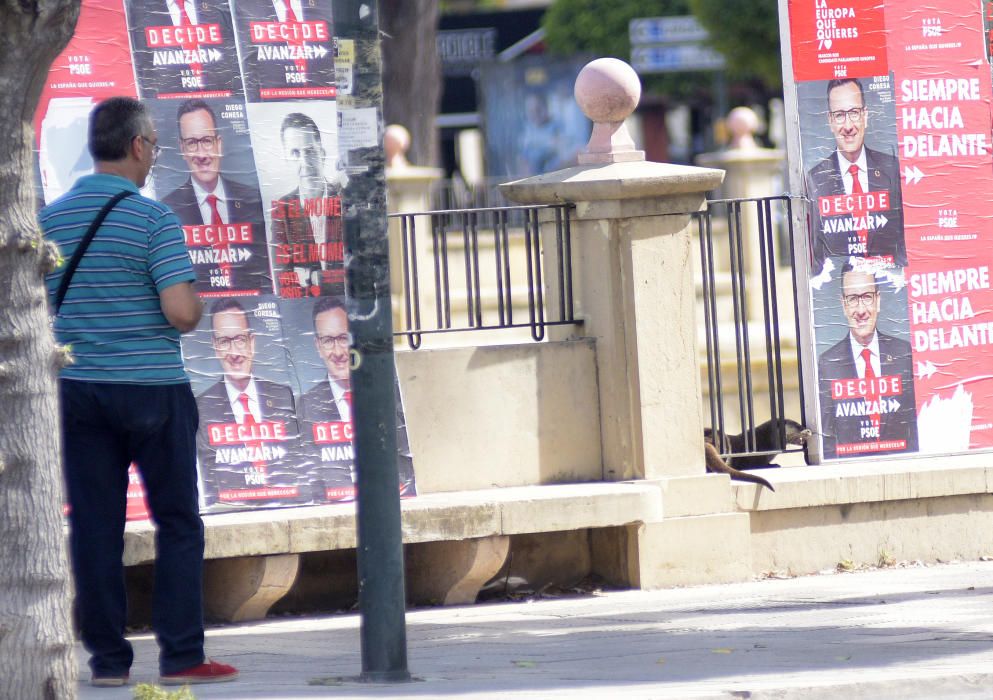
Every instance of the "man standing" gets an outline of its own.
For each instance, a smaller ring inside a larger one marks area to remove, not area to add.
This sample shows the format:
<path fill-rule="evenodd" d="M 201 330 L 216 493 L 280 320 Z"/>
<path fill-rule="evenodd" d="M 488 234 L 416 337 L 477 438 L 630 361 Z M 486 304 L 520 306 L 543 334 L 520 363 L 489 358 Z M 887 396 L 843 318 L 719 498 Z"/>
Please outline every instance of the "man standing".
<path fill-rule="evenodd" d="M 178 221 L 168 208 L 139 194 L 158 152 L 157 135 L 143 104 L 130 98 L 110 98 L 94 108 L 89 121 L 89 147 L 96 173 L 80 178 L 70 191 L 41 211 L 40 222 L 46 236 L 67 257 L 74 253 L 98 211 L 122 190 L 129 194 L 110 211 L 78 266 L 54 323 L 57 340 L 71 349 L 74 362 L 61 370 L 65 473 L 70 509 L 70 545 L 82 642 L 91 655 L 92 685 L 115 686 L 127 684 L 133 657 L 132 645 L 125 639 L 126 602 L 122 554 L 129 464 L 134 461 L 141 472 L 157 533 L 154 627 L 160 647 L 160 683 L 179 684 L 233 680 L 238 671 L 205 658 L 202 601 L 203 526 L 198 513 L 195 451 L 196 407 L 180 353 L 179 334 L 194 329 L 203 311 L 192 285 L 194 277 Z M 59 269 L 45 278 L 53 301 L 64 273 Z"/>
<path fill-rule="evenodd" d="M 200 415 L 200 431 L 198 442 L 206 504 L 295 500 L 299 494 L 299 479 L 292 462 L 297 458 L 294 447 L 298 432 L 293 395 L 289 387 L 253 376 L 255 337 L 244 308 L 236 298 L 225 298 L 215 301 L 211 308 L 212 345 L 223 372 L 223 378 L 197 397 Z"/>
<path fill-rule="evenodd" d="M 205 246 L 209 264 L 195 264 L 199 274 L 199 285 L 203 291 L 225 291 L 231 293 L 269 289 L 261 196 L 256 188 L 228 178 L 221 173 L 224 145 L 214 112 L 208 103 L 200 99 L 191 99 L 182 103 L 177 113 L 180 151 L 191 175 L 185 183 L 164 197 L 163 202 L 173 209 L 184 226 L 195 228 L 188 237 L 195 245 Z M 239 249 L 249 251 L 247 258 L 238 254 Z"/>
<path fill-rule="evenodd" d="M 278 293 L 284 297 L 325 296 L 343 293 L 344 286 L 343 244 L 340 187 L 326 180 L 324 173 L 326 154 L 317 124 L 306 114 L 296 112 L 287 115 L 282 122 L 281 133 L 284 157 L 296 169 L 297 187 L 272 203 L 272 241 L 275 247 L 275 269 Z"/>
<path fill-rule="evenodd" d="M 836 151 L 812 168 L 808 174 L 808 191 L 811 197 L 812 274 L 819 274 L 827 257 L 882 257 L 890 266 L 903 267 L 907 264 L 903 225 L 901 187 L 899 165 L 895 157 L 864 147 L 868 118 L 861 82 L 853 78 L 829 80 L 827 88 L 828 106 L 828 124 L 836 142 Z"/>
<path fill-rule="evenodd" d="M 842 268 L 842 306 L 850 329 L 844 338 L 820 356 L 818 363 L 824 456 L 830 458 L 858 454 L 886 452 L 912 452 L 918 449 L 911 345 L 905 341 L 878 332 L 877 323 L 881 305 L 880 293 L 874 274 L 856 270 L 847 265 Z"/>

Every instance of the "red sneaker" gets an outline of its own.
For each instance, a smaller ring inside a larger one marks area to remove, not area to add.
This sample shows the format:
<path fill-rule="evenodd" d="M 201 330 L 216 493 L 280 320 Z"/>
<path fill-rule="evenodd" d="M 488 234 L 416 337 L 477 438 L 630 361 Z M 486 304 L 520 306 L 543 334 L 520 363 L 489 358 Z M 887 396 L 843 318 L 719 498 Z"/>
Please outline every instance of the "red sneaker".
<path fill-rule="evenodd" d="M 172 674 L 164 674 L 160 676 L 159 681 L 161 685 L 178 685 L 223 682 L 235 680 L 239 675 L 237 669 L 232 666 L 207 659 L 205 662 L 180 672 Z"/>

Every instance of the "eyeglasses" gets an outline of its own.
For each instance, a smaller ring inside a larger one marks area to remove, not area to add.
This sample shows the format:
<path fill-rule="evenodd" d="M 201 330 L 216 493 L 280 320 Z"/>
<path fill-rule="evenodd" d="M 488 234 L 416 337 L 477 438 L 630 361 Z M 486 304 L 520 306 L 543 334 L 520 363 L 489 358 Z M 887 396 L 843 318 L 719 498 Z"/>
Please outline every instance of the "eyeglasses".
<path fill-rule="evenodd" d="M 879 292 L 867 292 L 860 294 L 851 294 L 843 296 L 843 300 L 846 306 L 855 308 L 859 305 L 869 307 L 874 302 Z"/>
<path fill-rule="evenodd" d="M 352 337 L 350 333 L 346 333 L 334 336 L 317 336 L 317 341 L 323 350 L 328 351 L 333 350 L 336 346 L 346 350 L 351 345 Z"/>
<path fill-rule="evenodd" d="M 154 164 L 161 151 L 161 147 L 155 142 L 143 135 L 141 135 L 140 138 L 147 143 L 152 147 L 152 159 Z"/>
<path fill-rule="evenodd" d="M 829 112 L 830 116 L 835 125 L 841 126 L 846 123 L 846 119 L 854 123 L 857 122 L 865 111 L 865 107 L 860 107 L 847 110 L 840 110 Z"/>
<path fill-rule="evenodd" d="M 181 149 L 186 152 L 194 152 L 203 150 L 209 152 L 215 148 L 219 138 L 215 135 L 198 138 L 180 138 Z"/>
<path fill-rule="evenodd" d="M 240 351 L 247 348 L 252 337 L 251 334 L 246 333 L 230 337 L 220 336 L 214 336 L 213 342 L 216 348 L 222 352 L 226 352 L 234 348 Z"/>

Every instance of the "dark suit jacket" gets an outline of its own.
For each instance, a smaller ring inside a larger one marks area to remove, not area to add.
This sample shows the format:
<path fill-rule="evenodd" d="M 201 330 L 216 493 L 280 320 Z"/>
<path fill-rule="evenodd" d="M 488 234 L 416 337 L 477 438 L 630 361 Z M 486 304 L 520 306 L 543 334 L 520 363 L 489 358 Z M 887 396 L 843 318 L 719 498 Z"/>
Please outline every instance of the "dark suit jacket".
<path fill-rule="evenodd" d="M 217 502 L 219 492 L 226 489 L 245 489 L 261 486 L 247 481 L 246 477 L 257 473 L 251 460 L 239 461 L 218 458 L 219 449 L 238 448 L 243 445 L 211 445 L 209 427 L 213 424 L 232 424 L 236 422 L 222 379 L 197 397 L 200 421 L 197 439 L 199 462 L 207 506 Z M 302 475 L 299 466 L 299 432 L 293 396 L 290 387 L 255 378 L 263 421 L 284 422 L 287 440 L 279 442 L 265 442 L 269 446 L 278 446 L 285 450 L 285 456 L 265 461 L 265 486 L 302 486 Z"/>
<path fill-rule="evenodd" d="M 212 283 L 212 279 L 218 279 L 219 266 L 211 263 L 203 264 L 193 261 L 197 277 L 196 289 L 201 292 L 214 292 L 223 291 L 233 293 L 258 289 L 265 293 L 272 289 L 269 270 L 264 221 L 260 194 L 256 188 L 223 177 L 224 188 L 229 200 L 229 223 L 252 223 L 253 241 L 251 245 L 231 244 L 237 248 L 247 248 L 251 253 L 251 258 L 231 265 L 231 287 L 225 288 Z M 192 183 L 188 180 L 161 200 L 175 212 L 184 226 L 197 226 L 206 224 L 198 205 Z"/>
<path fill-rule="evenodd" d="M 341 295 L 344 290 L 343 231 L 342 217 L 338 216 L 327 216 L 327 245 L 323 252 L 327 269 L 321 269 L 320 251 L 316 249 L 310 217 L 299 209 L 299 187 L 273 202 L 271 226 L 273 265 L 277 294 L 286 297 Z M 305 268 L 311 284 L 301 288 L 298 281 L 293 283 L 296 268 Z M 327 182 L 327 197 L 341 197 L 340 189 Z"/>
<path fill-rule="evenodd" d="M 313 424 L 319 422 L 332 422 L 342 420 L 329 383 L 326 378 L 302 395 L 301 404 L 301 418 L 304 443 L 310 442 L 314 465 L 311 471 L 314 481 L 320 481 L 322 486 L 351 485 L 351 477 L 342 467 L 353 467 L 352 462 L 346 465 L 323 462 L 320 447 L 313 440 Z M 402 497 L 415 495 L 414 473 L 399 385 L 394 370 L 394 392 L 397 433 L 397 467 Z M 317 492 L 322 489 L 315 489 L 315 500 L 323 500 Z"/>
<path fill-rule="evenodd" d="M 832 380 L 858 378 L 858 374 L 848 334 L 844 338 L 821 355 L 818 362 L 820 404 L 825 458 L 837 457 L 836 446 L 840 444 L 864 443 L 868 445 L 877 440 L 861 436 L 861 428 L 870 421 L 868 416 L 836 416 L 838 403 L 861 404 L 863 399 L 833 399 L 831 390 Z M 910 344 L 900 339 L 878 333 L 881 371 L 884 376 L 900 375 L 903 392 L 898 396 L 884 397 L 884 405 L 891 398 L 899 401 L 900 407 L 892 413 L 880 412 L 880 441 L 906 440 L 906 449 L 896 452 L 912 452 L 918 449 L 916 421 L 916 406 L 913 382 L 913 368 Z M 872 454 L 868 451 L 862 454 Z"/>
<path fill-rule="evenodd" d="M 301 98 L 332 99 L 328 96 L 297 95 L 280 97 L 263 98 L 260 92 L 264 89 L 334 88 L 334 61 L 332 39 L 334 32 L 331 14 L 331 2 L 303 2 L 303 22 L 324 21 L 327 25 L 329 40 L 321 42 L 307 42 L 307 46 L 311 47 L 312 56 L 306 60 L 305 82 L 293 80 L 300 75 L 295 59 L 279 57 L 278 53 L 269 57 L 267 53 L 285 51 L 288 44 L 284 42 L 254 42 L 249 28 L 252 22 L 278 22 L 272 0 L 239 0 L 234 4 L 236 28 L 242 56 L 245 86 L 248 102 L 258 102 L 267 99 L 297 99 Z"/>
<path fill-rule="evenodd" d="M 902 195 L 899 164 L 895 157 L 865 148 L 868 179 L 870 192 L 889 191 L 890 209 L 872 213 L 884 215 L 888 222 L 880 228 L 868 228 L 867 251 L 863 253 L 856 248 L 859 242 L 857 230 L 824 231 L 832 223 L 849 223 L 852 215 L 822 216 L 819 207 L 819 197 L 845 194 L 844 183 L 835 152 L 812 168 L 808 174 L 807 189 L 812 200 L 811 208 L 812 272 L 816 276 L 821 270 L 826 257 L 872 256 L 892 256 L 895 264 L 900 267 L 906 266 L 907 262 L 902 210 Z"/>
<path fill-rule="evenodd" d="M 126 6 L 140 98 L 154 98 L 163 94 L 197 94 L 216 91 L 227 92 L 239 98 L 243 91 L 232 18 L 227 0 L 197 0 L 196 7 L 198 25 L 219 24 L 222 44 L 202 44 L 200 49 L 208 51 L 209 56 L 216 59 L 201 63 L 201 86 L 183 82 L 183 71 L 190 69 L 187 63 L 154 63 L 153 51 L 158 51 L 164 56 L 183 48 L 178 46 L 149 47 L 145 31 L 147 27 L 174 27 L 166 0 L 126 0 Z"/>

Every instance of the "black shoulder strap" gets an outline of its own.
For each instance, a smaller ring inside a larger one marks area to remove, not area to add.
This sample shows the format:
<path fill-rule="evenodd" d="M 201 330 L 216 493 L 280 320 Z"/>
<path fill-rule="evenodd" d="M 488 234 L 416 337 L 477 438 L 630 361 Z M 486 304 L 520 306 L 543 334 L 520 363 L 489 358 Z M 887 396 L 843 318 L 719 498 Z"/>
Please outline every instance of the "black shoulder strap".
<path fill-rule="evenodd" d="M 59 313 L 60 308 L 71 282 L 72 277 L 90 243 L 109 212 L 123 199 L 134 193 L 129 190 L 122 190 L 109 200 L 100 211 L 84 235 L 63 273 L 59 287 L 57 291 L 54 306 L 55 315 Z"/>

